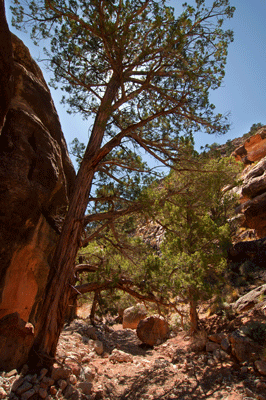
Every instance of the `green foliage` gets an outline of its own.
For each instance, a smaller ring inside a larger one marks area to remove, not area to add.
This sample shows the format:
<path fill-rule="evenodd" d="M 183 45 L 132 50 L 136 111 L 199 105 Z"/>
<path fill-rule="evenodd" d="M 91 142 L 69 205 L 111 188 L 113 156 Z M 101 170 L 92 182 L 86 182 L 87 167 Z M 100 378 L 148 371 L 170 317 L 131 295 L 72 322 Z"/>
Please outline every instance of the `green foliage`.
<path fill-rule="evenodd" d="M 70 154 L 76 157 L 76 162 L 80 165 L 81 162 L 83 158 L 85 150 L 85 146 L 82 142 L 81 144 L 77 138 L 74 138 L 70 145 Z"/>
<path fill-rule="evenodd" d="M 187 301 L 189 299 L 198 300 L 210 296 L 221 282 L 226 262 L 226 251 L 230 242 L 230 228 L 228 221 L 236 200 L 231 194 L 223 193 L 223 187 L 234 180 L 239 170 L 239 166 L 232 160 L 227 158 L 210 160 L 202 162 L 199 157 L 193 157 L 187 171 L 179 172 L 173 171 L 165 181 L 160 190 L 151 189 L 151 196 L 153 200 L 153 205 L 150 212 L 165 227 L 165 236 L 161 248 L 161 255 L 157 257 L 157 261 L 150 264 L 154 275 L 160 259 L 161 266 L 159 270 L 163 272 L 163 276 L 157 277 L 157 281 L 160 285 L 162 279 L 171 291 L 171 295 L 180 297 Z"/>
<path fill-rule="evenodd" d="M 220 146 L 219 144 L 215 142 L 216 143 L 210 144 L 212 145 L 206 144 L 205 146 L 201 146 L 201 150 L 204 152 L 201 154 L 207 158 L 216 158 L 220 156 L 221 155 Z"/>
<path fill-rule="evenodd" d="M 251 127 L 248 133 L 244 134 L 243 137 L 244 138 L 246 139 L 255 134 L 256 134 L 257 130 L 263 127 L 264 125 L 261 123 L 254 123 Z"/>
<path fill-rule="evenodd" d="M 209 90 L 218 88 L 221 84 L 224 74 L 228 45 L 233 39 L 232 31 L 222 29 L 223 20 L 233 16 L 234 7 L 230 7 L 228 0 L 215 1 L 209 9 L 205 6 L 205 1 L 198 1 L 195 8 L 184 3 L 184 12 L 176 19 L 173 8 L 167 6 L 165 0 L 155 1 L 134 0 L 118 1 L 97 0 L 91 1 L 76 0 L 66 1 L 26 1 L 14 0 L 11 8 L 13 15 L 13 25 L 20 29 L 29 27 L 34 41 L 38 43 L 45 39 L 50 41 L 49 49 L 45 49 L 50 67 L 54 74 L 52 83 L 55 87 L 60 86 L 64 93 L 62 101 L 68 105 L 70 113 L 81 113 L 85 119 L 90 115 L 97 115 L 111 77 L 119 78 L 119 83 L 112 109 L 112 116 L 106 128 L 105 135 L 108 140 L 116 134 L 118 129 L 126 129 L 133 124 L 146 120 L 146 128 L 136 126 L 136 132 L 144 134 L 146 140 L 163 139 L 165 144 L 170 144 L 177 132 L 190 132 L 204 128 L 209 132 L 224 132 L 228 127 L 224 122 L 221 115 L 214 115 L 214 106 L 209 103 L 208 96 Z M 155 113 L 158 117 L 148 119 Z M 146 151 L 150 145 L 146 142 Z"/>

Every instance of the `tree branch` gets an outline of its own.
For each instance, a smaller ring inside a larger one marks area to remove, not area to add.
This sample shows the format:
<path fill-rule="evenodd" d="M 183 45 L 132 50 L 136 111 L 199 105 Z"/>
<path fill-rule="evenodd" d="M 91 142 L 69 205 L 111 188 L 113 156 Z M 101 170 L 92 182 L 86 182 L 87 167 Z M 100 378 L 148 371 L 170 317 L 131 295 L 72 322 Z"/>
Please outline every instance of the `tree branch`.
<path fill-rule="evenodd" d="M 144 301 L 150 302 L 161 305 L 165 307 L 170 307 L 174 308 L 177 313 L 184 318 L 185 315 L 177 309 L 175 305 L 169 301 L 170 302 L 165 302 L 165 300 L 161 298 L 157 298 L 153 293 L 143 295 L 131 287 L 136 285 L 129 279 L 122 277 L 116 281 L 108 280 L 102 283 L 89 283 L 81 285 L 75 287 L 76 290 L 82 294 L 91 292 L 95 291 L 99 291 L 117 288 L 115 289 L 121 290 L 129 294 L 133 297 L 139 300 Z"/>

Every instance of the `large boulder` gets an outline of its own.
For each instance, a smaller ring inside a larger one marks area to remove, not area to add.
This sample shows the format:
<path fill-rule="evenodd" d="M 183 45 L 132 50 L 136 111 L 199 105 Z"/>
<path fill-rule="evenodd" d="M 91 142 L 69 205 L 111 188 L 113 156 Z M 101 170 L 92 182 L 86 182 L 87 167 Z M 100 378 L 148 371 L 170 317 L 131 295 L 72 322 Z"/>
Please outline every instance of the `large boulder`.
<path fill-rule="evenodd" d="M 257 309 L 266 309 L 266 284 L 264 284 L 254 289 L 242 296 L 235 302 L 231 304 L 232 307 L 235 312 L 240 313 L 247 311 L 255 307 Z"/>
<path fill-rule="evenodd" d="M 235 331 L 229 335 L 229 340 L 231 344 L 232 350 L 232 354 L 241 362 L 246 362 L 244 361 L 253 362 L 258 358 L 258 354 L 262 354 L 263 348 L 263 347 L 246 336 L 240 331 L 236 330 L 238 331 Z"/>
<path fill-rule="evenodd" d="M 136 304 L 138 305 L 134 306 L 128 308 L 124 310 L 123 315 L 123 328 L 136 329 L 138 325 L 139 322 L 147 316 L 147 310 L 145 306 L 141 304 Z"/>
<path fill-rule="evenodd" d="M 0 346 L 1 352 L 1 356 L 0 363 L 1 369 L 6 370 L 12 369 L 13 365 L 15 367 L 17 361 L 24 363 L 27 359 L 28 353 L 28 349 L 32 346 L 34 338 L 34 328 L 31 323 L 27 323 L 21 319 L 17 313 L 7 315 L 0 320 L 0 334 L 1 342 Z"/>
<path fill-rule="evenodd" d="M 164 341 L 168 337 L 169 333 L 169 326 L 167 322 L 163 317 L 158 315 L 154 315 L 146 318 L 140 321 L 138 325 L 136 330 L 138 338 L 144 343 L 152 346 L 157 345 Z"/>
<path fill-rule="evenodd" d="M 10 361 L 5 363 L 4 368 L 16 368 L 23 364 L 27 356 L 28 343 L 32 340 L 32 334 L 22 327 L 30 323 L 35 327 L 39 317 L 40 309 L 50 271 L 50 263 L 67 207 L 70 193 L 74 183 L 75 172 L 70 160 L 58 117 L 50 92 L 40 69 L 31 57 L 28 49 L 19 38 L 12 34 L 12 49 L 8 48 L 8 54 L 13 53 L 13 67 L 12 71 L 13 93 L 9 90 L 10 79 L 1 80 L 1 92 L 5 83 L 4 97 L 6 113 L 2 119 L 3 123 L 0 138 L 0 283 L 0 368 L 6 350 L 5 346 L 11 335 L 11 330 L 21 332 L 19 346 L 23 347 L 23 337 L 25 350 L 16 352 Z M 7 42 L 0 40 L 1 52 L 6 51 Z M 0 68 L 5 68 L 5 64 L 0 62 Z M 1 70 L 0 77 L 6 72 Z"/>

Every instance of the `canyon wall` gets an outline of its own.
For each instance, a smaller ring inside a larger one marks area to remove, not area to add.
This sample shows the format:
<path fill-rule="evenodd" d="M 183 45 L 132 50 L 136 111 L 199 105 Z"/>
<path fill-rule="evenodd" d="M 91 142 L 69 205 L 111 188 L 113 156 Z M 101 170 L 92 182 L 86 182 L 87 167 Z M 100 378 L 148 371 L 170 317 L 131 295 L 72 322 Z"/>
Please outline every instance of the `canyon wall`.
<path fill-rule="evenodd" d="M 241 177 L 242 181 L 239 192 L 240 196 L 240 205 L 236 211 L 244 215 L 244 225 L 251 229 L 255 229 L 258 238 L 262 238 L 266 236 L 266 156 L 266 127 L 264 126 L 258 130 L 256 134 L 247 139 L 243 144 L 235 150 L 232 154 L 237 160 L 244 163 L 245 167 Z"/>
<path fill-rule="evenodd" d="M 0 23 L 0 87 L 3 103 L 0 109 L 0 307 L 0 369 L 8 369 L 20 367 L 27 358 L 29 348 L 36 334 L 34 328 L 39 316 L 39 307 L 42 301 L 50 269 L 50 263 L 66 210 L 70 193 L 74 183 L 75 172 L 70 160 L 58 117 L 48 88 L 40 69 L 31 56 L 28 49 L 19 38 L 10 34 L 6 23 Z M 3 18 L 3 2 L 1 2 L 0 14 Z"/>

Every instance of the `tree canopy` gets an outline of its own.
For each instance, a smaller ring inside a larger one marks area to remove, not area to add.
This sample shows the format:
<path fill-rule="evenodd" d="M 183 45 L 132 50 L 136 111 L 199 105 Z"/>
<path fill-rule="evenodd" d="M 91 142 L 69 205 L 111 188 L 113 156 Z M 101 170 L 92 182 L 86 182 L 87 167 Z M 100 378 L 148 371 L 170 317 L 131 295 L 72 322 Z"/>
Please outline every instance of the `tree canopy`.
<path fill-rule="evenodd" d="M 93 114 L 96 123 L 101 106 L 108 109 L 104 132 L 105 142 L 121 143 L 122 138 L 129 140 L 136 146 L 141 146 L 152 155 L 169 165 L 176 152 L 175 139 L 178 134 L 190 132 L 204 128 L 211 133 L 225 132 L 227 126 L 219 115 L 214 115 L 214 107 L 208 100 L 209 90 L 219 87 L 223 79 L 228 45 L 233 39 L 232 31 L 222 29 L 223 19 L 232 17 L 234 8 L 229 6 L 228 0 L 215 1 L 211 7 L 207 8 L 204 1 L 197 0 L 195 8 L 185 4 L 183 13 L 176 19 L 174 11 L 165 1 L 142 0 L 110 1 L 103 0 L 85 1 L 16 1 L 13 10 L 13 22 L 16 27 L 31 26 L 31 36 L 37 42 L 50 38 L 50 48 L 46 50 L 49 65 L 54 75 L 52 81 L 54 85 L 59 84 L 64 93 L 63 101 L 68 105 L 70 113 L 81 113 L 84 119 Z"/>
<path fill-rule="evenodd" d="M 132 193 L 131 199 L 135 199 L 140 188 L 151 181 L 152 173 L 158 178 L 159 173 L 140 160 L 141 148 L 164 166 L 182 168 L 182 157 L 183 143 L 180 138 L 186 134 L 190 139 L 193 132 L 204 129 L 210 133 L 224 133 L 229 127 L 222 115 L 214 115 L 214 107 L 208 100 L 209 90 L 219 88 L 224 74 L 228 44 L 233 40 L 233 33 L 222 29 L 224 19 L 232 17 L 234 8 L 229 6 L 229 0 L 215 1 L 209 9 L 202 0 L 196 2 L 196 8 L 185 4 L 183 13 L 176 19 L 173 8 L 167 6 L 167 1 L 104 1 L 16 1 L 13 10 L 13 23 L 18 27 L 31 26 L 31 36 L 37 44 L 43 39 L 50 40 L 50 49 L 45 49 L 48 64 L 54 75 L 52 82 L 54 86 L 59 84 L 64 93 L 62 101 L 68 105 L 69 112 L 81 114 L 85 118 L 96 116 L 90 139 L 95 142 L 97 137 L 97 150 L 89 146 L 85 154 L 85 148 L 79 159 L 81 164 L 83 156 L 90 159 L 90 168 L 96 171 L 93 177 L 99 204 L 106 210 L 114 209 L 114 204 L 120 208 L 129 206 L 128 194 Z M 95 214 L 93 195 L 89 202 Z M 76 155 L 79 145 L 77 140 L 74 144 Z"/>

